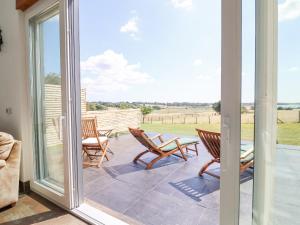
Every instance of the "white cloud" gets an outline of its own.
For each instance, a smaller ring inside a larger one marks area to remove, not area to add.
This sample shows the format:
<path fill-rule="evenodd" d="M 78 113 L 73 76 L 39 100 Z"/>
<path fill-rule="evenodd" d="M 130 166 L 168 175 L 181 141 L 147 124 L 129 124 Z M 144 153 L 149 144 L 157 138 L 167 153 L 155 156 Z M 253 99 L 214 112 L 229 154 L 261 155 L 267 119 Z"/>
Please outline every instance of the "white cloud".
<path fill-rule="evenodd" d="M 138 21 L 138 17 L 134 17 L 130 19 L 127 23 L 122 26 L 121 25 L 120 32 L 124 33 L 128 33 L 131 37 L 136 37 L 137 33 L 139 32 Z"/>
<path fill-rule="evenodd" d="M 193 4 L 193 0 L 171 0 L 172 5 L 176 8 L 181 8 L 189 10 L 192 9 Z"/>
<path fill-rule="evenodd" d="M 279 21 L 284 21 L 298 19 L 296 18 L 300 17 L 300 1 L 298 0 L 285 0 L 284 2 L 278 5 L 279 19 Z"/>
<path fill-rule="evenodd" d="M 128 60 L 121 54 L 117 53 L 112 50 L 106 50 L 104 53 L 94 56 L 89 57 L 87 60 L 81 62 L 81 69 L 83 76 L 82 82 L 82 86 L 87 89 L 88 98 L 90 97 L 95 98 L 96 95 L 100 97 L 99 93 L 103 92 L 118 91 L 126 90 L 134 85 L 138 85 L 153 81 L 150 75 L 146 73 L 141 71 L 140 64 L 129 64 Z"/>
<path fill-rule="evenodd" d="M 195 61 L 194 59 L 193 65 L 195 66 L 199 66 L 203 64 L 203 61 L 200 59 L 196 59 Z"/>
<path fill-rule="evenodd" d="M 292 67 L 287 70 L 290 72 L 299 72 L 300 70 L 300 68 L 296 66 Z"/>

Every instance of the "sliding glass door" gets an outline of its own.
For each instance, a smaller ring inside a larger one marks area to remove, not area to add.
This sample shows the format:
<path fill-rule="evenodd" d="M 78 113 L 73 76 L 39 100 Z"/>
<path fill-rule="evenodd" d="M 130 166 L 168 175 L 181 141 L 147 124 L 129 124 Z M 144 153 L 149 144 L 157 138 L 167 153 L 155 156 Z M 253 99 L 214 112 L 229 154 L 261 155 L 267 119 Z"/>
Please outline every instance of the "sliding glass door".
<path fill-rule="evenodd" d="M 189 170 L 180 177 L 166 176 L 174 170 L 163 166 L 147 171 L 137 165 L 131 165 L 132 158 L 120 151 L 111 154 L 111 166 L 83 170 L 81 151 L 81 105 L 80 72 L 78 30 L 79 22 L 77 1 L 69 0 L 58 2 L 54 1 L 43 1 L 28 15 L 31 68 L 32 119 L 34 144 L 32 189 L 68 208 L 79 207 L 77 213 L 86 218 L 95 217 L 99 221 L 117 221 L 111 216 L 107 216 L 112 212 L 99 207 L 99 211 L 92 209 L 92 205 L 84 204 L 83 193 L 83 175 L 85 171 L 91 184 L 88 190 L 92 196 L 109 205 L 114 204 L 122 217 L 127 214 L 145 218 L 142 213 L 158 209 L 149 216 L 153 220 L 153 214 L 158 215 L 163 202 L 162 197 L 155 199 L 155 203 L 143 205 L 144 200 L 152 201 L 154 194 L 169 199 L 171 203 L 188 199 L 186 206 L 190 207 L 195 200 L 190 195 L 192 189 L 203 191 L 212 183 L 216 185 L 201 197 L 209 201 L 216 197 L 217 209 L 209 210 L 204 206 L 196 202 L 194 209 L 195 223 L 213 213 L 214 218 L 210 224 L 218 224 L 220 214 L 220 225 L 251 224 L 251 218 L 247 215 L 247 219 L 239 218 L 240 214 L 241 118 L 242 54 L 242 0 L 222 0 L 222 15 L 221 110 L 221 156 L 218 160 L 221 164 L 221 168 L 215 168 L 220 174 L 220 181 L 208 176 L 199 177 L 197 172 L 201 162 L 189 163 L 198 157 L 194 154 L 187 161 L 172 165 L 182 174 L 183 169 Z M 254 186 L 253 216 L 257 224 L 268 224 L 270 200 L 274 196 L 270 185 L 274 181 L 272 168 L 276 151 L 276 132 L 275 99 L 276 90 L 274 86 L 276 79 L 276 26 L 274 26 L 274 1 L 269 0 L 256 6 L 256 82 L 255 153 L 256 167 Z M 147 73 L 141 72 L 139 63 L 130 65 L 123 54 L 114 51 L 105 46 L 100 54 L 86 59 L 82 64 L 88 77 L 85 82 L 94 92 L 119 89 L 123 92 L 124 80 L 129 78 L 128 85 L 136 85 L 136 78 L 141 76 L 143 81 L 151 80 Z M 133 17 L 123 25 L 118 21 L 117 35 L 129 42 L 141 44 L 137 26 L 139 19 L 136 9 L 128 8 L 128 16 Z M 152 185 L 144 186 L 145 177 L 150 177 L 153 182 L 157 182 L 155 175 L 160 179 L 165 176 L 169 179 L 161 189 L 152 190 Z M 124 140 L 122 143 L 129 143 L 126 138 L 135 140 L 130 135 L 121 137 L 117 136 L 110 142 Z M 135 192 L 132 188 L 138 181 L 138 173 L 141 177 L 139 185 L 142 189 Z M 171 15 L 183 5 L 178 3 L 169 9 Z M 150 195 L 142 198 L 135 193 L 142 194 L 148 186 Z M 210 156 L 202 144 L 199 155 Z M 190 62 L 197 68 L 203 63 L 199 59 Z M 172 205 L 169 212 L 183 218 Z M 99 73 L 98 85 L 89 78 Z M 135 207 L 131 211 L 126 208 L 130 199 Z M 118 165 L 113 161 L 119 157 L 125 161 Z M 105 185 L 108 194 L 104 193 L 104 185 L 95 182 L 109 181 Z M 198 213 L 203 210 L 202 218 L 198 219 Z M 141 115 L 141 110 L 135 108 L 137 115 Z M 97 185 L 102 188 L 102 192 L 94 188 Z M 102 43 L 110 43 L 112 37 L 108 36 L 108 41 Z M 189 10 L 192 6 L 188 5 L 187 12 L 194 12 Z M 179 170 L 176 165 L 185 165 Z M 199 74 L 196 78 L 207 78 Z M 99 174 L 105 178 L 97 180 Z M 88 45 L 93 37 L 89 35 Z M 148 68 L 158 68 L 149 64 Z M 196 119 L 194 123 L 201 128 Z M 185 185 L 193 187 L 186 190 Z M 118 77 L 123 71 L 124 77 Z M 118 116 L 111 116 L 112 121 Z M 152 126 L 150 132 L 156 131 Z M 192 192 L 197 196 L 198 201 L 198 192 Z M 192 90 L 190 86 L 186 93 Z M 192 133 L 196 134 L 193 126 Z M 126 49 L 130 45 L 124 44 Z M 123 188 L 126 184 L 130 188 Z M 151 210 L 144 210 L 150 206 Z M 102 121 L 97 122 L 103 126 Z M 126 147 L 130 150 L 136 148 Z M 167 39 L 168 45 L 171 39 Z M 292 68 L 293 72 L 298 68 Z M 128 119 L 131 123 L 134 119 Z M 120 190 L 125 194 L 119 194 Z M 85 114 L 91 115 L 90 111 Z"/>
<path fill-rule="evenodd" d="M 63 151 L 65 146 L 64 129 L 64 117 L 65 111 L 63 101 L 64 101 L 61 71 L 60 66 L 60 48 L 59 25 L 59 11 L 54 9 L 44 16 L 34 19 L 34 29 L 36 61 L 36 73 L 33 79 L 34 113 L 34 132 L 36 152 L 35 157 L 37 164 L 36 163 L 37 180 L 45 184 L 54 186 L 59 192 L 64 193 L 64 160 Z"/>
<path fill-rule="evenodd" d="M 69 123 L 68 78 L 65 67 L 65 52 L 64 48 L 65 44 L 64 34 L 65 28 L 62 10 L 64 5 L 64 1 L 57 2 L 53 1 L 49 1 L 36 5 L 28 14 L 29 40 L 30 46 L 29 50 L 30 62 L 31 94 L 33 149 L 32 165 L 33 163 L 31 187 L 33 190 L 66 207 L 71 207 L 70 199 L 71 195 L 69 174 L 71 169 L 69 157 L 70 147 Z"/>

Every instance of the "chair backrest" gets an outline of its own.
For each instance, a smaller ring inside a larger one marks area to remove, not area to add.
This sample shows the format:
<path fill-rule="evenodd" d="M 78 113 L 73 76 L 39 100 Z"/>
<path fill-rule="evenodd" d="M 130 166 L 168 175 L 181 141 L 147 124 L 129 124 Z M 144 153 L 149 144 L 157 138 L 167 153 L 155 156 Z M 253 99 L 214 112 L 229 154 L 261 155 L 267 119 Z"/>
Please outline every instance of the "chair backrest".
<path fill-rule="evenodd" d="M 219 133 L 196 129 L 201 140 L 207 149 L 210 154 L 216 159 L 220 159 L 220 150 L 221 134 Z"/>
<path fill-rule="evenodd" d="M 154 151 L 157 150 L 157 147 L 155 143 L 151 140 L 149 138 L 144 132 L 145 131 L 138 128 L 128 128 L 131 134 L 143 145 L 148 149 L 151 151 L 154 150 Z"/>
<path fill-rule="evenodd" d="M 84 117 L 86 118 L 82 118 L 81 123 L 82 133 L 82 137 L 84 138 L 95 137 L 99 136 L 97 134 L 97 125 L 96 118 L 92 117 Z"/>

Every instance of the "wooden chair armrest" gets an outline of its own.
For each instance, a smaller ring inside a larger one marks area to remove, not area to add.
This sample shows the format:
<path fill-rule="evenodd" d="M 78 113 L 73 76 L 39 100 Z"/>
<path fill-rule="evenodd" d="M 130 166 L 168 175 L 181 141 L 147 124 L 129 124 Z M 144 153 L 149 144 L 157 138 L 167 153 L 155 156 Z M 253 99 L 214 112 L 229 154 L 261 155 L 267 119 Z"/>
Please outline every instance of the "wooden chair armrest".
<path fill-rule="evenodd" d="M 240 157 L 242 159 L 246 158 L 248 156 L 254 152 L 254 151 L 253 147 L 252 149 L 250 149 L 243 153 Z"/>
<path fill-rule="evenodd" d="M 162 136 L 162 134 L 158 134 L 152 137 L 150 137 L 148 138 L 152 141 L 157 138 L 159 139 L 162 144 L 164 142 Z"/>
<path fill-rule="evenodd" d="M 171 139 L 170 139 L 164 142 L 160 145 L 159 144 L 158 148 L 162 148 L 172 143 L 173 142 L 174 142 L 178 145 L 177 141 L 178 142 L 177 140 L 180 138 L 176 137 Z"/>

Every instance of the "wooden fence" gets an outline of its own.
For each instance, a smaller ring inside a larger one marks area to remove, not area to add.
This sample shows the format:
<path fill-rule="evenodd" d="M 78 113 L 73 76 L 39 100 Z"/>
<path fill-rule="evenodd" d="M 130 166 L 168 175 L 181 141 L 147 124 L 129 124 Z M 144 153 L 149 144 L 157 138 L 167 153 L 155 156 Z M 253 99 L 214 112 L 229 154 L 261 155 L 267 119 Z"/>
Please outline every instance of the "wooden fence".
<path fill-rule="evenodd" d="M 211 113 L 211 114 L 204 115 L 198 114 L 171 114 L 169 115 L 165 114 L 161 115 L 157 114 L 151 114 L 144 116 L 142 122 L 148 124 L 156 123 L 165 124 L 204 124 L 202 123 L 215 124 L 220 123 L 221 119 L 221 115 L 215 113 Z M 278 113 L 278 122 L 281 123 L 300 123 L 300 110 L 279 110 Z M 241 114 L 241 123 L 244 124 L 253 124 L 254 122 L 254 113 L 243 113 L 245 114 Z"/>
<path fill-rule="evenodd" d="M 117 133 L 121 132 L 128 131 L 128 127 L 139 127 L 141 123 L 142 115 L 140 109 L 109 110 L 97 111 L 87 111 L 86 97 L 86 93 L 85 89 L 81 89 L 81 106 L 82 116 L 96 116 L 97 118 L 98 126 L 104 129 L 113 129 L 113 133 Z M 44 92 L 44 105 L 45 121 L 44 121 L 46 137 L 46 145 L 49 147 L 58 145 L 62 144 L 62 122 L 61 118 L 62 114 L 61 87 L 58 85 L 54 85 L 46 84 Z"/>

